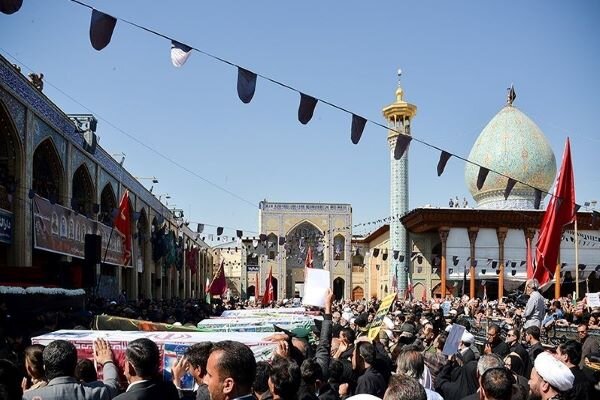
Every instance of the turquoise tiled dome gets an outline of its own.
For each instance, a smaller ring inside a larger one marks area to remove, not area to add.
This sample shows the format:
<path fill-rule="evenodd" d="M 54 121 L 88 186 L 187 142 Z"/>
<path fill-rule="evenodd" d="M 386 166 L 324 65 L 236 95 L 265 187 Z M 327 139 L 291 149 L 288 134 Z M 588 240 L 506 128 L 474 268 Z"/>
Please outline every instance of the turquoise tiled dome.
<path fill-rule="evenodd" d="M 556 160 L 553 152 L 547 140 L 541 130 L 529 117 L 512 105 L 507 105 L 498 112 L 481 132 L 474 145 L 469 155 L 469 159 L 491 170 L 500 172 L 547 192 L 553 184 L 556 173 Z M 506 201 L 504 198 L 504 193 L 508 179 L 493 172 L 489 173 L 482 189 L 478 190 L 476 184 L 479 171 L 479 167 L 467 163 L 465 169 L 465 178 L 467 186 L 476 202 L 478 208 L 533 208 L 534 200 L 534 190 L 527 186 L 517 183 Z"/>

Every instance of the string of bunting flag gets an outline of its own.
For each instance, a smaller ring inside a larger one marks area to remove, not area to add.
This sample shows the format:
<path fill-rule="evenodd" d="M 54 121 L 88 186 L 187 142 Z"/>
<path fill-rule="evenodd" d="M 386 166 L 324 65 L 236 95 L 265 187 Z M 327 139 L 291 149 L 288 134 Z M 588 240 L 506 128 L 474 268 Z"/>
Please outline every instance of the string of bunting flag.
<path fill-rule="evenodd" d="M 474 258 L 472 263 L 474 267 L 479 267 L 481 274 L 485 275 L 488 268 L 496 274 L 500 274 L 500 261 L 492 258 Z M 452 255 L 448 255 L 449 262 L 448 273 L 451 275 L 457 272 L 463 272 L 464 268 L 470 267 L 471 257 L 467 257 Z M 512 259 L 504 260 L 504 266 L 511 269 L 511 273 L 515 275 L 518 269 L 525 268 L 527 260 Z M 375 248 L 364 255 L 376 258 L 381 257 L 383 261 L 387 261 L 389 253 L 387 248 Z M 268 255 L 260 252 L 257 247 L 250 245 L 245 248 L 249 257 L 256 258 L 261 257 L 267 259 Z M 424 254 L 420 252 L 411 252 L 410 261 L 416 263 L 415 268 L 420 268 L 425 258 Z M 430 263 L 434 273 L 438 273 L 441 261 L 440 256 L 434 256 Z M 225 252 L 226 250 L 229 255 L 243 251 L 242 246 L 238 247 L 230 247 L 218 249 Z M 224 265 L 230 265 L 235 266 L 247 264 L 245 261 L 224 261 Z M 404 262 L 404 256 L 395 251 L 394 258 Z M 581 272 L 589 266 L 581 262 L 577 267 Z M 276 254 L 273 260 L 280 260 L 283 256 L 280 254 Z M 591 265 L 595 270 L 600 272 L 600 264 L 595 266 Z M 562 262 L 561 267 L 567 267 L 570 263 Z M 352 255 L 360 255 L 357 251 Z M 286 255 L 285 260 L 291 257 Z M 363 262 L 362 266 L 367 265 Z"/>
<path fill-rule="evenodd" d="M 300 101 L 298 112 L 298 121 L 305 126 L 312 118 L 317 104 L 321 103 L 345 113 L 351 115 L 351 140 L 353 144 L 358 144 L 367 123 L 398 133 L 394 154 L 395 159 L 400 159 L 413 141 L 440 152 L 440 156 L 437 166 L 437 175 L 441 176 L 449 160 L 453 157 L 478 167 L 477 189 L 482 188 L 489 173 L 492 172 L 508 179 L 503 197 L 508 198 L 514 186 L 518 183 L 533 189 L 535 194 L 534 206 L 538 210 L 544 193 L 553 197 L 554 194 L 538 188 L 528 183 L 509 176 L 504 173 L 488 168 L 465 157 L 452 153 L 426 141 L 399 131 L 376 121 L 371 120 L 334 103 L 304 92 L 288 84 L 260 73 L 252 71 L 238 64 L 170 37 L 162 33 L 126 19 L 107 14 L 79 0 L 68 0 L 92 11 L 89 34 L 92 47 L 99 51 L 105 48 L 110 43 L 117 20 L 121 22 L 170 41 L 171 45 L 171 60 L 173 65 L 178 68 L 183 66 L 193 51 L 237 69 L 238 73 L 237 86 L 238 96 L 243 103 L 250 103 L 254 95 L 258 78 L 300 94 Z M 0 0 L 0 12 L 7 14 L 12 14 L 20 9 L 22 1 Z M 510 87 L 510 95 L 513 101 L 516 97 L 514 88 Z M 582 206 L 576 204 L 577 209 Z"/>

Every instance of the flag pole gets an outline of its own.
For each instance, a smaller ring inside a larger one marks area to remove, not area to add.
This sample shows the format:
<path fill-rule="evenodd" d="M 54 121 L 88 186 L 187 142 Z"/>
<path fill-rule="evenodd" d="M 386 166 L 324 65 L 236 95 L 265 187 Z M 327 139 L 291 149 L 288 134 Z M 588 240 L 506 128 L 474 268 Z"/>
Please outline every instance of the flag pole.
<path fill-rule="evenodd" d="M 554 278 L 555 280 L 555 295 L 554 293 L 555 300 L 559 300 L 561 292 L 560 287 L 560 280 L 561 266 L 560 251 L 560 247 L 559 249 L 558 256 L 558 260 L 556 265 Z"/>
<path fill-rule="evenodd" d="M 578 301 L 579 297 L 579 271 L 578 244 L 578 228 L 577 215 L 575 215 L 574 227 L 575 237 L 575 262 L 576 284 L 576 298 Z"/>

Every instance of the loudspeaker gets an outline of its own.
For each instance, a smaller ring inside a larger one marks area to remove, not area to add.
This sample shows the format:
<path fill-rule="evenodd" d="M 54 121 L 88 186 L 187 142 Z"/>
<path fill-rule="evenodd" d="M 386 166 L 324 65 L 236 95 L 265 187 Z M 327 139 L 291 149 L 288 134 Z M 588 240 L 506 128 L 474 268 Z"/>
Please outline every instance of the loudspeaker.
<path fill-rule="evenodd" d="M 84 252 L 85 256 L 85 265 L 90 266 L 95 265 L 101 262 L 101 236 L 93 234 L 85 234 L 85 248 Z"/>

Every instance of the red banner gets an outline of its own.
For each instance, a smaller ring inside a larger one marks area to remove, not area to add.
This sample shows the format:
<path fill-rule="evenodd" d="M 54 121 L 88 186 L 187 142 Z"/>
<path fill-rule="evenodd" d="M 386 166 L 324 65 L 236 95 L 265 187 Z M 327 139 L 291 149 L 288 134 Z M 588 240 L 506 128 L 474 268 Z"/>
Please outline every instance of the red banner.
<path fill-rule="evenodd" d="M 102 262 L 116 265 L 120 265 L 123 258 L 123 252 L 121 236 L 118 231 L 113 230 L 108 251 L 106 249 L 111 233 L 111 228 L 97 221 L 88 218 L 69 209 L 56 204 L 52 204 L 45 198 L 35 196 L 33 200 L 34 228 L 34 248 L 81 258 L 85 257 L 85 234 L 97 234 L 102 236 Z"/>

